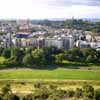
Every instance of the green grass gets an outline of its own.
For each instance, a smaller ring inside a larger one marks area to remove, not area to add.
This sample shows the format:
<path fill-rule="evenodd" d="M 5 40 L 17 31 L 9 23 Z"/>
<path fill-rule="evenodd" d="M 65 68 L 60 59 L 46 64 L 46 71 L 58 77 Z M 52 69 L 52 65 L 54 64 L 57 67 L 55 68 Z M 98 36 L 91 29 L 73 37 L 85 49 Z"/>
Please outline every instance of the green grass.
<path fill-rule="evenodd" d="M 17 80 L 21 79 L 25 80 L 26 79 L 32 79 L 30 80 L 34 79 L 38 79 L 36 80 L 41 79 L 51 80 L 49 79 L 54 80 L 52 79 L 57 80 L 68 80 L 66 79 L 73 80 L 100 80 L 100 71 L 82 70 L 72 69 L 74 70 L 70 69 L 66 69 L 60 68 L 59 69 L 51 70 L 36 70 L 26 69 L 22 69 L 14 70 L 16 69 L 8 70 L 1 70 L 0 73 L 0 79 L 9 79 L 7 80 L 14 79 L 19 79 Z"/>

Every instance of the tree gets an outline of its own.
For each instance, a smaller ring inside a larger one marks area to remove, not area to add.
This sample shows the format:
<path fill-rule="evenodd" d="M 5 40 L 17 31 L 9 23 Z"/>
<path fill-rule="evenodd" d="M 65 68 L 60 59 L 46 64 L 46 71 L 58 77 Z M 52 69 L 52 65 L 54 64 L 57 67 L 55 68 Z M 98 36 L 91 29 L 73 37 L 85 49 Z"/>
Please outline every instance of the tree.
<path fill-rule="evenodd" d="M 55 56 L 56 60 L 55 58 L 57 64 L 62 64 L 62 63 L 64 59 L 65 58 L 63 53 L 61 53 Z"/>
<path fill-rule="evenodd" d="M 83 58 L 82 51 L 81 53 L 80 48 L 73 48 L 69 50 L 66 54 L 66 56 L 67 60 L 80 62 L 81 60 L 82 62 L 82 56 Z"/>
<path fill-rule="evenodd" d="M 11 49 L 9 48 L 5 48 L 3 51 L 2 56 L 7 57 L 5 58 L 10 58 L 11 56 Z"/>
<path fill-rule="evenodd" d="M 0 57 L 2 55 L 4 48 L 0 47 Z"/>
<path fill-rule="evenodd" d="M 38 65 L 45 65 L 47 63 L 47 59 L 46 61 L 43 49 L 34 49 L 36 50 L 32 51 L 32 56 L 35 64 Z"/>
<path fill-rule="evenodd" d="M 93 63 L 95 59 L 94 58 L 93 56 L 89 55 L 86 60 L 86 62 L 91 63 Z"/>
<path fill-rule="evenodd" d="M 97 52 L 95 49 L 89 48 L 83 48 L 85 49 L 81 49 L 81 51 L 83 55 L 83 61 L 89 63 L 90 63 L 93 62 L 91 63 L 95 62 L 95 61 L 97 58 L 98 53 Z"/>
<path fill-rule="evenodd" d="M 33 64 L 33 59 L 31 55 L 30 54 L 26 54 L 23 59 L 23 63 L 26 64 L 30 65 Z"/>
<path fill-rule="evenodd" d="M 18 64 L 21 63 L 22 63 L 23 59 L 23 58 L 25 54 L 24 50 L 20 48 L 12 48 L 11 51 L 11 57 L 13 58 L 17 58 L 15 59 Z"/>

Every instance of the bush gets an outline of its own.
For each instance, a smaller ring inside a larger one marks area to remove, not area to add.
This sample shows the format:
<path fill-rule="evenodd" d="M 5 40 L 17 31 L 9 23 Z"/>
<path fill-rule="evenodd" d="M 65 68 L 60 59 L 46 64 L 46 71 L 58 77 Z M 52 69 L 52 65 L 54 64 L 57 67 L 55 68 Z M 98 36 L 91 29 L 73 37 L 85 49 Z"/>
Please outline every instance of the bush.
<path fill-rule="evenodd" d="M 61 100 L 61 98 L 57 95 L 53 94 L 49 96 L 48 100 Z"/>
<path fill-rule="evenodd" d="M 83 93 L 82 89 L 78 88 L 77 88 L 75 92 L 75 97 L 79 98 L 82 97 L 82 93 Z"/>
<path fill-rule="evenodd" d="M 95 90 L 94 95 L 95 100 L 100 100 L 100 89 L 96 89 L 98 90 Z"/>
<path fill-rule="evenodd" d="M 48 98 L 50 93 L 47 87 L 45 86 L 40 87 L 42 88 L 36 88 L 34 92 L 34 99 L 37 100 L 47 100 L 47 98 Z"/>
<path fill-rule="evenodd" d="M 68 89 L 70 90 L 67 90 L 67 95 L 68 97 L 72 97 L 76 94 L 75 93 L 72 89 Z"/>
<path fill-rule="evenodd" d="M 2 94 L 4 95 L 13 93 L 11 92 L 11 88 L 10 84 L 6 84 L 2 89 Z"/>
<path fill-rule="evenodd" d="M 0 57 L 2 55 L 4 48 L 0 47 Z"/>
<path fill-rule="evenodd" d="M 33 95 L 31 94 L 27 95 L 22 99 L 25 100 L 33 100 Z"/>
<path fill-rule="evenodd" d="M 51 89 L 50 94 L 48 98 L 48 100 L 60 100 L 66 95 L 66 91 L 63 90 Z"/>
<path fill-rule="evenodd" d="M 2 89 L 2 100 L 19 100 L 19 97 L 15 95 L 12 93 L 10 84 L 6 84 Z"/>
<path fill-rule="evenodd" d="M 6 47 L 3 51 L 2 56 L 4 56 L 6 58 L 10 58 L 11 56 L 11 49 L 7 48 Z"/>
<path fill-rule="evenodd" d="M 41 88 L 43 86 L 43 82 L 39 81 L 38 81 L 34 83 L 34 87 L 37 88 Z"/>
<path fill-rule="evenodd" d="M 87 98 L 93 98 L 94 96 L 94 89 L 91 85 L 85 84 L 83 87 L 83 96 Z"/>

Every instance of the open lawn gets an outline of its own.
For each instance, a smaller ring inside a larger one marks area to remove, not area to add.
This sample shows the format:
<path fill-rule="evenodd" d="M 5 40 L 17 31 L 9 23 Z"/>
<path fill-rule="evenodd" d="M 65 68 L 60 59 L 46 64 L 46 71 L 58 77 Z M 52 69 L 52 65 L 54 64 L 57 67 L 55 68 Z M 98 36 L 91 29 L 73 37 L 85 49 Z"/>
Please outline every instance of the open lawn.
<path fill-rule="evenodd" d="M 31 93 L 32 90 L 34 90 L 34 83 L 38 81 L 40 81 L 47 85 L 53 84 L 57 86 L 59 88 L 66 89 L 64 90 L 69 89 L 71 89 L 69 88 L 75 89 L 80 87 L 85 83 L 91 84 L 95 89 L 100 88 L 100 71 L 88 70 L 73 69 L 57 68 L 59 69 L 49 70 L 40 70 L 30 69 L 26 69 L 22 68 L 24 69 L 12 69 L 4 70 L 0 70 L 0 88 L 2 88 L 6 83 L 10 83 L 11 85 L 11 87 L 14 93 L 19 94 L 24 94 Z"/>
<path fill-rule="evenodd" d="M 0 79 L 19 79 L 17 80 L 21 79 L 25 80 L 26 79 L 32 79 L 30 80 L 35 79 L 45 79 L 49 80 L 47 79 L 51 80 L 49 79 L 54 80 L 52 79 L 57 80 L 68 80 L 66 79 L 73 80 L 100 80 L 100 71 L 87 70 L 71 69 L 57 68 L 59 69 L 49 70 L 40 70 L 24 69 L 15 69 L 1 70 L 0 73 Z"/>

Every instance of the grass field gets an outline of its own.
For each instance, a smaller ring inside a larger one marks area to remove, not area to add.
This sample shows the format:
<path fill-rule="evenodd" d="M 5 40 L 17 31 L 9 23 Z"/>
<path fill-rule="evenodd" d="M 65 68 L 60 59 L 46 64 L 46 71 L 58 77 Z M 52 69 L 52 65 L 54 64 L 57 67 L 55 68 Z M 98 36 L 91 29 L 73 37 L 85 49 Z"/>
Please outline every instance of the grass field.
<path fill-rule="evenodd" d="M 24 94 L 31 93 L 32 90 L 34 90 L 34 83 L 38 81 L 42 81 L 44 83 L 48 85 L 53 84 L 57 86 L 59 88 L 66 89 L 64 90 L 69 89 L 71 89 L 69 88 L 75 89 L 80 87 L 85 83 L 91 84 L 95 89 L 100 88 L 100 71 L 88 70 L 73 69 L 57 68 L 59 69 L 49 70 L 43 70 L 27 69 L 12 69 L 0 70 L 0 88 L 2 88 L 6 83 L 10 83 L 11 85 L 12 91 L 17 94 Z"/>
<path fill-rule="evenodd" d="M 17 80 L 21 79 L 25 80 L 23 79 L 32 79 L 30 80 L 35 79 L 45 79 L 49 80 L 47 79 L 51 80 L 49 79 L 54 80 L 52 79 L 59 80 L 68 80 L 66 79 L 75 80 L 100 80 L 100 71 L 85 70 L 71 69 L 57 68 L 59 69 L 51 70 L 40 70 L 24 69 L 16 69 L 18 70 L 14 69 L 2 70 L 0 72 L 0 79 L 19 79 Z"/>

